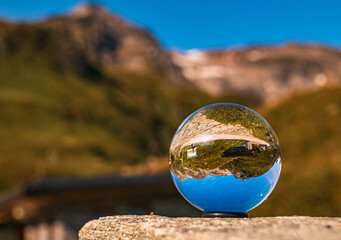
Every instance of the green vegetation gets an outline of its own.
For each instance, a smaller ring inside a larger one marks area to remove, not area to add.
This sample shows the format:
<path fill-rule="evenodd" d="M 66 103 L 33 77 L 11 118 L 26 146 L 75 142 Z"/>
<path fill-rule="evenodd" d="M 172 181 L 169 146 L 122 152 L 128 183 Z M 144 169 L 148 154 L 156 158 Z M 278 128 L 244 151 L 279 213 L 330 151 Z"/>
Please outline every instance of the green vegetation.
<path fill-rule="evenodd" d="M 251 216 L 299 215 L 322 216 L 340 216 L 341 212 L 341 126 L 341 89 L 325 89 L 312 93 L 296 96 L 271 109 L 265 109 L 261 112 L 275 130 L 280 141 L 283 163 L 281 176 L 275 190 L 265 202 L 251 212 Z"/>
<path fill-rule="evenodd" d="M 19 52 L 0 59 L 0 139 L 2 139 L 0 146 L 0 193 L 30 180 L 48 177 L 92 176 L 97 175 L 120 174 L 122 167 L 131 166 L 134 171 L 142 173 L 139 169 L 142 163 L 153 158 L 164 158 L 168 151 L 171 139 L 180 122 L 193 111 L 207 104 L 225 101 L 241 101 L 246 105 L 250 100 L 236 97 L 212 98 L 188 86 L 180 87 L 154 75 L 140 74 L 114 69 L 109 72 L 102 70 L 100 76 L 84 78 L 76 73 L 56 71 L 54 63 L 47 60 L 43 54 L 34 54 L 32 49 L 27 48 L 24 52 Z M 168 169 L 167 161 L 162 160 L 160 169 Z"/>
<path fill-rule="evenodd" d="M 232 158 L 223 157 L 224 152 L 229 149 L 239 145 L 247 141 L 241 140 L 216 140 L 214 141 L 210 141 L 206 142 L 196 143 L 198 157 L 190 158 L 187 157 L 187 149 L 191 148 L 191 146 L 184 147 L 182 150 L 182 154 L 184 161 L 184 166 L 186 167 L 201 168 L 199 169 L 211 170 L 221 166 L 227 162 L 232 160 Z"/>
<path fill-rule="evenodd" d="M 186 146 L 182 148 L 180 153 L 180 147 L 177 147 L 171 154 L 173 169 L 176 170 L 183 171 L 183 168 L 190 168 L 194 170 L 212 170 L 217 168 L 226 169 L 232 172 L 237 176 L 245 179 L 262 175 L 268 171 L 273 165 L 279 155 L 278 148 L 274 147 L 266 149 L 262 151 L 242 156 L 242 154 L 236 154 L 236 156 L 226 156 L 226 152 L 231 149 L 238 147 L 247 142 L 246 140 L 217 140 L 205 142 L 197 143 L 194 146 L 197 147 L 197 157 L 187 158 L 187 150 L 191 148 L 191 146 Z"/>
<path fill-rule="evenodd" d="M 212 119 L 221 123 L 226 124 L 239 124 L 243 126 L 248 129 L 252 130 L 253 135 L 258 138 L 268 142 L 271 136 L 271 130 L 268 125 L 264 119 L 260 117 L 254 112 L 241 106 L 236 105 L 230 106 L 232 107 L 227 107 L 223 105 L 216 105 L 211 107 L 204 110 L 203 112 L 207 118 Z"/>
<path fill-rule="evenodd" d="M 171 155 L 172 162 L 173 168 L 181 171 L 182 166 L 183 167 L 196 169 L 211 170 L 223 165 L 228 161 L 230 161 L 233 159 L 225 158 L 223 157 L 223 153 L 228 149 L 239 145 L 245 142 L 245 140 L 217 140 L 211 141 L 206 142 L 196 143 L 198 157 L 190 158 L 187 157 L 187 150 L 191 148 L 191 146 L 185 146 L 181 148 L 181 146 L 176 147 L 170 155 Z"/>
<path fill-rule="evenodd" d="M 257 177 L 262 175 L 272 168 L 272 167 L 279 156 L 279 151 L 277 147 L 272 147 L 262 151 L 251 156 L 245 157 L 240 157 L 234 158 L 229 161 L 225 164 L 220 167 L 223 169 L 227 169 L 236 174 L 241 178 L 246 179 L 252 177 Z"/>

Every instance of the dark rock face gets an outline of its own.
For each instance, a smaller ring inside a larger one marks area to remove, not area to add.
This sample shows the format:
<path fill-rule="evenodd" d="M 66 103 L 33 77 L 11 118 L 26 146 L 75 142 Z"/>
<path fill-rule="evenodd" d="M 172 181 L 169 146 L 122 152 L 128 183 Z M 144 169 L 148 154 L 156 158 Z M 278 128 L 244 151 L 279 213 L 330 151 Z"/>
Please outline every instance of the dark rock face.
<path fill-rule="evenodd" d="M 317 240 L 324 239 L 335 240 L 340 239 L 341 233 L 341 218 L 335 218 L 292 217 L 277 217 L 259 218 L 243 219 L 221 218 L 173 218 L 157 216 L 139 216 L 132 215 L 128 216 L 121 216 L 105 217 L 89 222 L 83 227 L 79 233 L 79 240 L 120 239 L 183 239 L 189 240 L 200 239 L 214 240 L 225 239 L 230 239 L 247 240 L 251 239 L 258 240 L 268 240 L 272 239 L 285 240 L 294 239 L 298 238 L 304 240 Z"/>
<path fill-rule="evenodd" d="M 164 51 L 154 37 L 147 31 L 128 23 L 99 6 L 90 4 L 84 4 L 75 9 L 70 15 L 51 18 L 41 22 L 29 24 L 7 24 L 0 32 L 0 54 L 2 49 L 8 55 L 28 51 L 38 51 L 42 54 L 47 55 L 51 62 L 58 67 L 58 70 L 69 70 L 84 76 L 98 75 L 101 70 L 109 71 L 113 68 L 135 71 L 135 72 L 156 74 L 176 83 L 183 82 L 183 78 L 179 68 L 174 65 L 168 53 Z"/>

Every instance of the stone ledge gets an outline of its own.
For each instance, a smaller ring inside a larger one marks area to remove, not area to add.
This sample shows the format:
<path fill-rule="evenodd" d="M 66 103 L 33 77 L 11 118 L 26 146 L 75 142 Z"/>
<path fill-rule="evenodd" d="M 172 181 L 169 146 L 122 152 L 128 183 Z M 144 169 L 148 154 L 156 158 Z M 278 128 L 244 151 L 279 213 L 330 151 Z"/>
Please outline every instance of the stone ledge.
<path fill-rule="evenodd" d="M 194 240 L 199 239 L 218 240 L 222 239 L 227 240 L 268 240 L 272 239 L 281 240 L 293 239 L 306 240 L 319 240 L 323 239 L 328 240 L 341 240 L 341 218 L 313 217 L 300 217 L 296 216 L 290 217 L 272 217 L 243 219 L 221 218 L 189 218 L 185 217 L 173 218 L 154 215 L 137 216 L 133 215 L 124 215 L 122 216 L 103 217 L 89 222 L 83 226 L 79 233 L 79 240 L 109 240 L 118 239 L 122 240 L 135 239 L 169 239 Z"/>

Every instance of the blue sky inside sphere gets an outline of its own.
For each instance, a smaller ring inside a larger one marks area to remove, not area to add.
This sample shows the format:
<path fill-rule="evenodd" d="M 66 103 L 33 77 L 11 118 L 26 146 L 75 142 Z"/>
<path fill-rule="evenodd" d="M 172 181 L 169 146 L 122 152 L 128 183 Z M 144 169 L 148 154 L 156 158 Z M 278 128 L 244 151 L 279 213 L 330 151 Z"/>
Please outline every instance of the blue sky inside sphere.
<path fill-rule="evenodd" d="M 322 44 L 338 48 L 341 44 L 341 32 L 340 28 L 341 18 L 341 1 L 288 0 L 284 1 L 280 0 L 274 1 L 266 0 L 256 1 L 248 0 L 233 1 L 219 0 L 212 1 L 202 0 L 120 0 L 104 0 L 100 1 L 89 1 L 106 6 L 110 10 L 118 14 L 139 26 L 146 28 L 154 34 L 165 48 L 181 50 L 198 49 L 211 49 L 235 47 L 262 44 L 280 44 L 290 42 L 315 43 Z M 28 1 L 18 0 L 0 0 L 0 18 L 15 21 L 36 21 L 52 15 L 62 14 L 70 11 L 84 1 L 69 0 L 49 1 L 35 0 Z"/>
<path fill-rule="evenodd" d="M 278 159 L 270 170 L 261 176 L 253 177 L 243 180 L 237 179 L 234 175 L 215 176 L 207 175 L 205 178 L 199 179 L 188 177 L 182 181 L 171 171 L 172 178 L 178 190 L 185 199 L 195 207 L 206 212 L 247 212 L 262 203 L 271 193 L 275 187 L 279 178 L 282 164 L 280 159 Z"/>

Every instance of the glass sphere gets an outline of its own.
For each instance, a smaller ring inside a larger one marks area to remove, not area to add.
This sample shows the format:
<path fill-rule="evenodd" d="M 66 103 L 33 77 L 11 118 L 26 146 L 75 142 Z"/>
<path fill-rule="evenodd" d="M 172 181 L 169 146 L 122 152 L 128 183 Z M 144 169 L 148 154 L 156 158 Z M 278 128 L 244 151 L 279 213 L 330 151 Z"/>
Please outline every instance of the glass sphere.
<path fill-rule="evenodd" d="M 278 139 L 274 131 L 264 118 L 254 111 L 244 106 L 228 103 L 221 103 L 207 106 L 198 110 L 187 117 L 177 130 L 173 138 L 170 148 L 170 167 L 171 175 L 176 186 L 183 197 L 196 208 L 206 212 L 246 212 L 256 207 L 268 197 L 274 188 L 279 178 L 281 167 L 280 149 Z"/>

